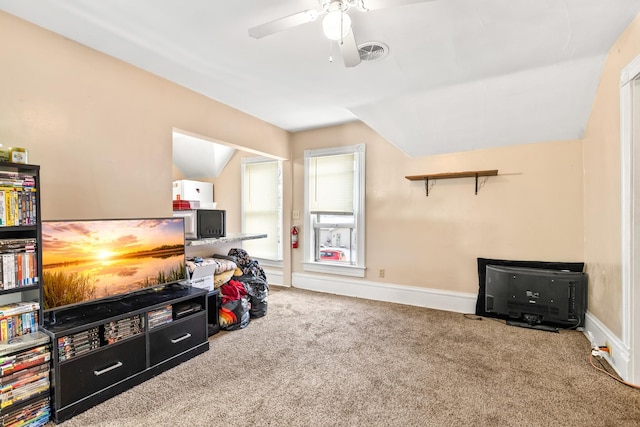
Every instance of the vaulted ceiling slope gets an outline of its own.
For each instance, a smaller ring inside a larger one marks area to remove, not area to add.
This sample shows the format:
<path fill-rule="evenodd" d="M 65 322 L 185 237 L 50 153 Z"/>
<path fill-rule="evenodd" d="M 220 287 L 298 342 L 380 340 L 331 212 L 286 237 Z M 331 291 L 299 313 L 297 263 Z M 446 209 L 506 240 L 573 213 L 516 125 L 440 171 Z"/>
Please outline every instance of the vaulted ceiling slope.
<path fill-rule="evenodd" d="M 287 130 L 296 131 L 361 120 L 409 156 L 419 156 L 533 142 L 582 138 L 605 58 L 612 44 L 640 11 L 640 0 L 438 0 L 363 12 L 353 8 L 349 12 L 356 43 L 381 42 L 388 46 L 388 55 L 377 61 L 364 61 L 353 67 L 345 67 L 336 44 L 323 37 L 321 19 L 257 39 L 249 36 L 248 29 L 306 9 L 320 10 L 319 0 L 246 0 L 226 1 L 122 0 L 96 1 L 72 0 L 0 0 L 0 9 L 172 81 Z"/>

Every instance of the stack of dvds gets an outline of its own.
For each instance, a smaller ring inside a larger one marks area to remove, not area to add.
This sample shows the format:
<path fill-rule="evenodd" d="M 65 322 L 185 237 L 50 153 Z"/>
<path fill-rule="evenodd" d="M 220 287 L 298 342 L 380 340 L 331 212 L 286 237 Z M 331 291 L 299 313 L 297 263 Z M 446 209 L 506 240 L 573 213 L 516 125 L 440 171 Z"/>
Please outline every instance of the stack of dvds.
<path fill-rule="evenodd" d="M 104 339 L 107 344 L 111 344 L 124 339 L 134 336 L 143 332 L 143 323 L 141 315 L 136 315 L 116 321 L 109 322 L 104 325 Z"/>
<path fill-rule="evenodd" d="M 40 306 L 38 302 L 16 302 L 5 304 L 0 306 L 0 341 L 8 341 L 14 338 L 32 333 L 38 331 L 38 311 Z"/>
<path fill-rule="evenodd" d="M 21 351 L 11 355 L 0 357 L 0 376 L 4 376 L 20 370 L 32 367 L 50 360 L 51 353 L 48 345 L 42 345 L 27 350 Z"/>
<path fill-rule="evenodd" d="M 44 392 L 49 392 L 49 366 L 50 354 L 49 345 L 42 345 L 7 356 L 0 357 L 0 408 L 3 409 L 10 406 L 24 401 Z"/>
<path fill-rule="evenodd" d="M 0 226 L 11 226 L 34 225 L 38 219 L 36 213 L 37 197 L 34 177 L 29 175 L 23 176 L 17 176 L 12 173 L 0 173 Z"/>
<path fill-rule="evenodd" d="M 9 411 L 0 416 L 0 425 L 5 426 L 21 426 L 25 425 L 34 426 L 43 426 L 48 423 L 50 416 L 50 397 L 44 397 L 21 408 Z"/>
<path fill-rule="evenodd" d="M 98 326 L 85 331 L 79 332 L 58 338 L 58 358 L 60 362 L 70 359 L 88 352 L 99 347 L 100 346 L 99 331 Z"/>
<path fill-rule="evenodd" d="M 167 305 L 167 306 L 159 309 L 148 312 L 148 321 L 149 329 L 171 322 L 173 320 L 172 311 L 172 305 Z"/>
<path fill-rule="evenodd" d="M 33 286 L 39 282 L 37 267 L 37 256 L 36 252 L 37 240 L 32 238 L 17 238 L 15 239 L 4 239 L 0 240 L 0 289 L 10 289 L 27 286 Z"/>

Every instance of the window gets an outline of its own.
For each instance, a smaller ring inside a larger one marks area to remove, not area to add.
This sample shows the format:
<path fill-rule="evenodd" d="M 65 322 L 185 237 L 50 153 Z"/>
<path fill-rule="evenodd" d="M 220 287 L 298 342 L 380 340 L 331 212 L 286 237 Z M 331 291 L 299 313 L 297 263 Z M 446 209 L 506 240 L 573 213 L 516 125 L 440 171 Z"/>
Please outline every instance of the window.
<path fill-rule="evenodd" d="M 243 214 L 242 229 L 244 233 L 254 233 L 267 234 L 267 238 L 243 241 L 243 247 L 252 257 L 264 260 L 281 261 L 282 257 L 282 162 L 260 157 L 258 158 L 242 158 L 242 206 Z"/>
<path fill-rule="evenodd" d="M 364 235 L 365 145 L 357 145 L 332 149 L 310 150 L 305 151 L 305 207 L 304 270 L 313 271 L 364 277 Z"/>

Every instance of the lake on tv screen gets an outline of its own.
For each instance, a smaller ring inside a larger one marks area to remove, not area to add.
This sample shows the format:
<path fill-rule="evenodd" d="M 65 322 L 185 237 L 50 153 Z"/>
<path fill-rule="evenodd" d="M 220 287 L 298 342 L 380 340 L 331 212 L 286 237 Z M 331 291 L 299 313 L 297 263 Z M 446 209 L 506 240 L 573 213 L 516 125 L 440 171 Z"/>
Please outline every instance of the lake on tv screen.
<path fill-rule="evenodd" d="M 67 274 L 83 274 L 88 276 L 93 283 L 95 291 L 93 298 L 102 298 L 108 296 L 132 291 L 154 285 L 159 284 L 157 278 L 159 272 L 163 272 L 165 276 L 170 277 L 171 270 L 179 270 L 183 260 L 183 256 L 174 256 L 164 259 L 150 257 L 138 259 L 125 259 L 102 262 L 95 262 L 86 264 L 50 269 L 46 270 L 51 273 L 60 272 Z"/>
<path fill-rule="evenodd" d="M 153 220 L 130 220 L 57 222 L 43 223 L 42 231 L 43 237 L 43 285 L 45 297 L 45 309 L 129 292 L 139 289 L 182 279 L 184 272 L 184 227 L 182 219 L 167 219 Z"/>

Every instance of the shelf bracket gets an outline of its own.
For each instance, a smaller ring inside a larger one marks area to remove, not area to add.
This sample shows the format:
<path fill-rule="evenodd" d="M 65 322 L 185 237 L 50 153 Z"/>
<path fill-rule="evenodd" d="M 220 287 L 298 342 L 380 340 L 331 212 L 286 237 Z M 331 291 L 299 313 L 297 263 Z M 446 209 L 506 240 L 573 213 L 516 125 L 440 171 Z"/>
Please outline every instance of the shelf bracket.
<path fill-rule="evenodd" d="M 437 180 L 435 179 L 431 179 L 433 180 L 429 181 L 429 177 L 425 177 L 424 179 L 425 185 L 425 191 L 427 198 L 429 195 L 429 191 L 431 187 L 432 189 Z"/>
<path fill-rule="evenodd" d="M 478 176 L 479 176 L 477 172 L 475 175 L 475 195 L 479 194 L 478 193 Z"/>

